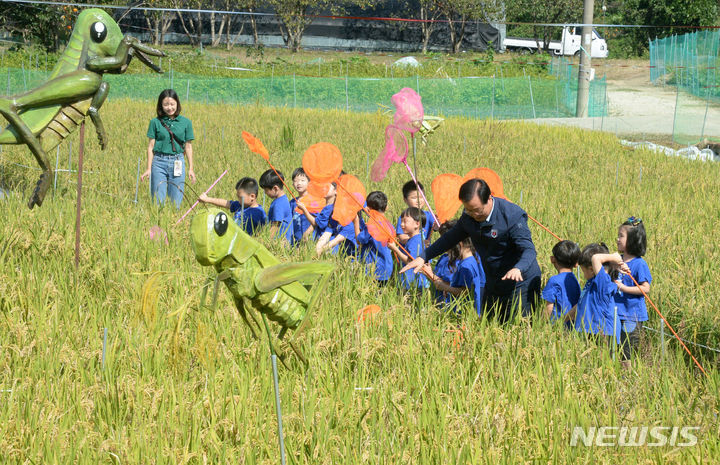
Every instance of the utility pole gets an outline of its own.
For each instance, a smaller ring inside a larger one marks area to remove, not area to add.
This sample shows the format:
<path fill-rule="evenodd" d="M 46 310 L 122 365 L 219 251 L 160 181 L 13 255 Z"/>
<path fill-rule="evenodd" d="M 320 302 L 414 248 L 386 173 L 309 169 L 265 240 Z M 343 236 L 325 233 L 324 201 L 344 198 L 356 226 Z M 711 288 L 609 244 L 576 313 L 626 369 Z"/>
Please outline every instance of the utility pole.
<path fill-rule="evenodd" d="M 593 20 L 594 0 L 584 0 L 583 22 L 581 43 L 582 49 L 580 52 L 580 62 L 578 76 L 578 87 L 576 111 L 576 117 L 588 117 L 588 105 L 591 70 L 591 57 Z"/>

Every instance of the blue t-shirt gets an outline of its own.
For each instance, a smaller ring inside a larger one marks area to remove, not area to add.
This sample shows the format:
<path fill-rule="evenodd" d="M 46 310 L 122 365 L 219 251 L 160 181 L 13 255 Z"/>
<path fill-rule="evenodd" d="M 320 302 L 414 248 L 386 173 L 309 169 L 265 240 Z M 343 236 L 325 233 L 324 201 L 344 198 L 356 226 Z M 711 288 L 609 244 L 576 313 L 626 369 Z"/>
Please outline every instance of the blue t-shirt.
<path fill-rule="evenodd" d="M 309 221 L 305 215 L 296 211 L 297 201 L 294 199 L 290 201 L 290 205 L 292 216 L 293 244 L 298 244 L 302 239 L 304 233 L 311 225 Z"/>
<path fill-rule="evenodd" d="M 481 264 L 475 256 L 471 256 L 460 261 L 450 283 L 452 287 L 469 289 L 473 297 L 474 307 L 478 316 L 482 316 L 482 304 L 483 292 L 486 280 Z"/>
<path fill-rule="evenodd" d="M 411 269 L 401 274 L 401 280 L 402 284 L 405 289 L 418 288 L 429 288 L 429 280 L 421 273 L 416 273 Z M 422 234 L 417 234 L 408 240 L 405 246 L 406 250 L 411 254 L 413 259 L 419 256 L 423 248 L 422 239 Z"/>
<path fill-rule="evenodd" d="M 315 218 L 316 222 L 316 237 L 318 238 L 329 227 L 329 223 L 331 219 L 334 209 L 334 204 L 329 204 L 324 206 L 322 210 L 317 214 Z"/>
<path fill-rule="evenodd" d="M 234 220 L 237 225 L 243 228 L 246 233 L 252 236 L 259 228 L 267 223 L 267 216 L 264 210 L 259 206 L 242 208 L 242 203 L 238 201 L 230 201 L 230 212 L 234 214 Z"/>
<path fill-rule="evenodd" d="M 562 318 L 579 302 L 581 293 L 579 282 L 572 272 L 564 272 L 553 276 L 549 279 L 545 287 L 542 292 L 542 297 L 546 302 L 554 304 L 550 320 L 552 322 Z"/>
<path fill-rule="evenodd" d="M 370 269 L 374 264 L 374 276 L 379 281 L 386 281 L 391 277 L 393 270 L 393 261 L 392 254 L 389 248 L 378 241 L 371 236 L 365 225 L 361 219 L 361 230 L 357 237 L 357 242 L 361 249 L 361 257 L 366 266 L 366 271 L 370 273 Z"/>
<path fill-rule="evenodd" d="M 615 314 L 613 297 L 617 290 L 617 286 L 605 270 L 601 268 L 598 274 L 593 278 L 587 281 L 582 291 L 577 308 L 575 327 L 576 331 L 596 334 L 601 332 L 606 336 L 611 336 L 614 332 L 617 343 L 620 344 L 620 334 L 621 326 L 620 321 Z"/>
<path fill-rule="evenodd" d="M 643 295 L 636 295 L 619 292 L 615 295 L 614 299 L 618 309 L 618 316 L 624 322 L 629 321 L 634 323 L 648 320 L 647 306 Z M 633 277 L 639 284 L 652 282 L 652 277 L 647 262 L 641 257 L 635 257 L 627 263 Z M 627 286 L 634 287 L 635 285 L 630 277 L 625 274 L 621 274 L 621 282 Z"/>
<path fill-rule="evenodd" d="M 453 273 L 454 271 L 450 269 L 449 264 L 449 258 L 447 254 L 443 254 L 438 260 L 435 266 L 433 271 L 435 275 L 444 281 L 449 283 L 452 282 Z M 435 294 L 435 298 L 436 302 L 442 302 L 449 303 L 451 300 L 448 293 L 446 293 L 436 290 Z"/>
<path fill-rule="evenodd" d="M 316 239 L 326 232 L 331 232 L 331 240 L 335 239 L 338 235 L 342 235 L 346 240 L 337 245 L 331 250 L 334 255 L 343 249 L 348 255 L 353 255 L 355 250 L 356 241 L 355 237 L 354 226 L 352 222 L 345 226 L 340 225 L 340 223 L 333 219 L 332 216 L 334 209 L 334 204 L 327 204 L 315 217 L 317 227 L 316 232 Z"/>
<path fill-rule="evenodd" d="M 433 224 L 433 217 L 431 211 L 423 211 L 426 218 L 426 222 L 424 227 L 422 231 L 423 235 L 423 239 L 429 239 Z M 399 217 L 397 222 L 396 231 L 397 234 L 404 234 L 401 226 L 402 218 L 403 217 Z"/>
<path fill-rule="evenodd" d="M 344 227 L 338 222 L 331 218 L 329 222 L 328 228 L 332 233 L 331 240 L 335 239 L 338 235 L 342 235 L 345 239 L 345 240 L 336 245 L 332 250 L 332 254 L 336 254 L 339 252 L 343 252 L 348 255 L 354 255 L 356 246 L 356 240 L 353 221 Z"/>
<path fill-rule="evenodd" d="M 284 236 L 289 243 L 291 243 L 293 231 L 292 230 L 292 215 L 289 202 L 286 195 L 283 195 L 273 200 L 270 206 L 268 214 L 268 221 L 272 223 L 275 222 L 279 224 L 279 232 L 280 238 Z"/>

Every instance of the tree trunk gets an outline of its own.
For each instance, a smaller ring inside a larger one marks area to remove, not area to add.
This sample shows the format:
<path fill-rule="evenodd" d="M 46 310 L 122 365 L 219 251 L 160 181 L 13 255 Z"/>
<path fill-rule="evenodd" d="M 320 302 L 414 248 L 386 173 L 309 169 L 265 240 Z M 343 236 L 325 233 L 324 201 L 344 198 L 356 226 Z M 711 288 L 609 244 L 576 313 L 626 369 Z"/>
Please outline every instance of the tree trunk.
<path fill-rule="evenodd" d="M 214 46 L 216 41 L 215 28 L 215 13 L 214 11 L 210 13 L 210 22 L 211 34 L 211 38 L 210 42 L 211 46 Z"/>
<path fill-rule="evenodd" d="M 198 43 L 193 33 L 191 33 L 184 19 L 184 15 L 182 13 L 178 13 L 179 18 L 181 23 L 181 25 L 185 34 L 188 38 L 192 46 L 196 46 L 199 44 Z M 194 33 L 194 30 L 192 22 L 192 17 L 190 20 L 190 26 Z"/>
<path fill-rule="evenodd" d="M 151 21 L 150 17 L 146 16 L 145 17 L 147 27 L 150 32 L 152 45 L 158 45 L 158 39 L 156 30 L 153 26 L 153 21 Z"/>
<path fill-rule="evenodd" d="M 253 38 L 253 44 L 256 48 L 259 44 L 259 39 L 257 25 L 256 18 L 254 14 L 250 14 L 250 21 L 252 30 Z M 251 13 L 254 13 L 254 9 L 251 8 L 247 10 Z"/>
<path fill-rule="evenodd" d="M 428 50 L 428 46 L 430 38 L 435 26 L 435 24 L 431 22 L 425 22 L 425 20 L 429 20 L 427 7 L 421 6 L 420 11 L 420 19 L 424 21 L 421 22 L 422 40 L 422 53 L 426 54 Z"/>
<path fill-rule="evenodd" d="M 211 24 L 212 28 L 211 45 L 216 47 L 220 42 L 222 38 L 222 35 L 228 20 L 228 14 L 221 15 L 221 19 L 219 27 L 216 34 L 215 28 L 214 13 L 211 13 Z"/>
<path fill-rule="evenodd" d="M 456 54 L 460 53 L 460 49 L 464 38 L 465 27 L 467 20 L 464 16 L 459 20 L 454 20 L 448 15 L 448 23 L 450 31 L 451 47 L 452 54 Z"/>
<path fill-rule="evenodd" d="M 163 13 L 162 24 L 160 31 L 160 35 L 159 39 L 160 45 L 164 45 L 165 35 L 170 27 L 175 14 L 173 13 L 167 14 Z"/>

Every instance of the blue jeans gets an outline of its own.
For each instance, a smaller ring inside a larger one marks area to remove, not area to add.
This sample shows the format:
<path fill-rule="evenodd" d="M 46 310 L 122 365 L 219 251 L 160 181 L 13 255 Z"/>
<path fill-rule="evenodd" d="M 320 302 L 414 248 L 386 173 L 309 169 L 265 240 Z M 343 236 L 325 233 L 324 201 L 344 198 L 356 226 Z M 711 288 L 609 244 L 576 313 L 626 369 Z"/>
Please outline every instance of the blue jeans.
<path fill-rule="evenodd" d="M 184 156 L 182 153 L 170 156 L 156 153 L 152 161 L 150 186 L 152 198 L 162 206 L 165 202 L 167 196 L 174 202 L 177 208 L 180 208 L 183 198 L 185 178 L 185 169 Z M 174 164 L 176 160 L 180 160 L 182 164 L 182 171 L 180 176 L 174 176 Z"/>

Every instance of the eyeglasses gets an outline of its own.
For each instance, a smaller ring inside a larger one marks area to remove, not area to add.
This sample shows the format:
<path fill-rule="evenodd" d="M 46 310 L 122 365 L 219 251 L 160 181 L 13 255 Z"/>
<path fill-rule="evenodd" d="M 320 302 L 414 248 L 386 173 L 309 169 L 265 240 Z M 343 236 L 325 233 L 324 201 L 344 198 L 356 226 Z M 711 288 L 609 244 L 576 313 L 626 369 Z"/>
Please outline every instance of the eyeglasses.
<path fill-rule="evenodd" d="M 628 223 L 632 226 L 636 226 L 643 223 L 641 218 L 637 218 L 633 216 L 632 216 L 628 218 L 627 223 Z"/>

